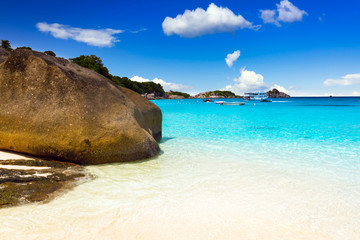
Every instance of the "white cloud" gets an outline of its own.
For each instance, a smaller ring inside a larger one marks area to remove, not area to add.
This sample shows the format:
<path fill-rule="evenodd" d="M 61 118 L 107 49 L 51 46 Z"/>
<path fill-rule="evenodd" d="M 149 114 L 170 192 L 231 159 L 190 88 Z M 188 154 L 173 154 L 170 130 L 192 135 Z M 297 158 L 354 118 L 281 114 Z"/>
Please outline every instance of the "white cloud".
<path fill-rule="evenodd" d="M 130 32 L 136 34 L 141 32 L 149 30 L 146 28 L 140 28 L 142 29 L 132 31 Z"/>
<path fill-rule="evenodd" d="M 354 96 L 360 96 L 360 91 L 353 91 L 352 94 Z"/>
<path fill-rule="evenodd" d="M 166 17 L 162 24 L 163 30 L 166 35 L 176 34 L 180 36 L 189 38 L 210 34 L 222 32 L 234 32 L 238 29 L 248 28 L 256 30 L 261 26 L 254 26 L 244 18 L 240 15 L 235 15 L 230 9 L 216 6 L 214 3 L 211 3 L 207 9 L 198 8 L 194 10 L 187 10 L 182 14 L 177 15 L 176 18 Z"/>
<path fill-rule="evenodd" d="M 358 74 L 349 74 L 341 77 L 341 79 L 326 79 L 323 83 L 323 85 L 328 86 L 332 86 L 339 85 L 348 86 L 358 84 L 360 84 L 360 73 L 356 73 Z"/>
<path fill-rule="evenodd" d="M 274 24 L 278 26 L 281 26 L 277 20 L 275 19 L 276 11 L 277 10 L 260 10 L 261 14 L 260 16 L 263 20 L 264 23 L 270 23 Z"/>
<path fill-rule="evenodd" d="M 287 0 L 283 0 L 279 2 L 281 3 L 280 4 L 276 4 L 277 8 L 276 10 L 260 10 L 260 16 L 263 20 L 264 23 L 271 23 L 281 27 L 280 22 L 284 22 L 289 23 L 297 21 L 302 21 L 302 19 L 304 15 L 308 15 L 308 13 L 303 10 L 301 10 L 297 7 Z"/>
<path fill-rule="evenodd" d="M 241 68 L 240 71 L 241 75 L 237 78 L 234 79 L 235 84 L 233 85 L 229 85 L 225 87 L 225 90 L 228 90 L 240 95 L 244 93 L 244 92 L 263 91 L 268 89 L 268 87 L 264 82 L 264 78 L 261 74 L 257 74 L 257 73 L 253 71 L 249 71 L 244 68 Z"/>
<path fill-rule="evenodd" d="M 109 47 L 113 46 L 115 42 L 119 42 L 114 35 L 124 32 L 123 30 L 117 30 L 108 28 L 106 29 L 85 29 L 72 27 L 56 23 L 52 24 L 47 23 L 43 22 L 41 23 L 37 23 L 36 26 L 40 32 L 45 32 L 50 33 L 53 37 L 63 39 L 72 39 L 81 42 L 87 43 L 88 45 L 100 47 Z"/>
<path fill-rule="evenodd" d="M 228 56 L 225 58 L 226 64 L 229 66 L 227 67 L 232 67 L 234 62 L 237 61 L 237 60 L 240 56 L 240 50 L 236 50 L 238 51 L 234 51 L 231 55 L 231 53 L 226 55 Z"/>
<path fill-rule="evenodd" d="M 193 87 L 187 86 L 182 84 L 170 83 L 158 78 L 154 78 L 153 80 L 146 79 L 138 76 L 135 76 L 131 78 L 132 81 L 141 82 L 153 82 L 161 85 L 165 91 L 175 90 L 176 91 L 187 90 L 192 88 Z"/>
<path fill-rule="evenodd" d="M 286 94 L 292 93 L 294 92 L 288 90 L 284 87 L 277 84 L 275 84 L 271 87 L 264 82 L 264 77 L 260 74 L 257 73 L 253 71 L 249 71 L 244 68 L 240 68 L 240 76 L 234 79 L 235 84 L 233 85 L 228 85 L 222 90 L 226 90 L 231 91 L 238 95 L 242 95 L 243 93 L 250 92 L 267 91 L 272 89 L 275 88 L 281 92 L 288 93 Z"/>

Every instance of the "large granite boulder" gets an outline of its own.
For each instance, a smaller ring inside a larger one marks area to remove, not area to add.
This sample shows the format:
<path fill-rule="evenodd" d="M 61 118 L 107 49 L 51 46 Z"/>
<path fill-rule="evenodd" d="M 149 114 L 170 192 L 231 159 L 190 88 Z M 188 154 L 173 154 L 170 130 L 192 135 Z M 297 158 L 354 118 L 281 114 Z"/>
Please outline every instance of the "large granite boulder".
<path fill-rule="evenodd" d="M 63 59 L 50 56 L 34 51 L 20 49 L 7 53 L 0 52 L 2 56 L 9 54 L 0 65 L 0 149 L 24 153 L 82 164 L 97 164 L 145 159 L 156 155 L 159 151 L 159 147 L 156 141 L 161 138 L 162 113 L 158 107 L 133 91 L 119 87 L 106 78 L 93 71 Z"/>

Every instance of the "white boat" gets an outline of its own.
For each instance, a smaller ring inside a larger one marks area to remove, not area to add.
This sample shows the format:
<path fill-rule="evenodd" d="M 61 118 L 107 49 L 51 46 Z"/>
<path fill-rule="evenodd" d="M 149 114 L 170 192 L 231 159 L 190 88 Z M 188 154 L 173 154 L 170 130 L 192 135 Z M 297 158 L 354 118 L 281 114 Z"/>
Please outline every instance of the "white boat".
<path fill-rule="evenodd" d="M 271 100 L 269 100 L 267 94 L 264 92 L 255 92 L 253 93 L 245 93 L 243 97 L 244 100 L 254 101 L 267 102 L 271 102 Z"/>
<path fill-rule="evenodd" d="M 230 105 L 234 106 L 245 105 L 245 102 L 230 102 L 218 101 L 220 102 L 215 102 L 216 104 L 225 105 Z"/>

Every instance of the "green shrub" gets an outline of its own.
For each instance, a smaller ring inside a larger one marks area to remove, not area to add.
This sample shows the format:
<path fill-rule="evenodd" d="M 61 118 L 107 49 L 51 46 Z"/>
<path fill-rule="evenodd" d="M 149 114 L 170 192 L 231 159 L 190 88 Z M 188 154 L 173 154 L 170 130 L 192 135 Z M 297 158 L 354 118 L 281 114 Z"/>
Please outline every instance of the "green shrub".
<path fill-rule="evenodd" d="M 105 67 L 104 66 L 101 59 L 95 55 L 89 55 L 91 56 L 86 55 L 82 55 L 80 56 L 75 58 L 71 58 L 69 59 L 70 61 L 79 65 L 90 69 L 110 79 L 112 78 L 112 76 L 109 72 L 109 70 Z"/>

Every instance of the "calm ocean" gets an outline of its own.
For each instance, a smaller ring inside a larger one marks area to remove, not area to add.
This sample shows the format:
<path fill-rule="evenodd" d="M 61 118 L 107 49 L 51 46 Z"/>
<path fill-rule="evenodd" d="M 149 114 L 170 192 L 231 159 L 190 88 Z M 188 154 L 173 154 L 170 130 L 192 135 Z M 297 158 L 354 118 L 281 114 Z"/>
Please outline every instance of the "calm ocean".
<path fill-rule="evenodd" d="M 275 99 L 270 103 L 248 102 L 243 106 L 224 106 L 204 102 L 200 99 L 178 100 L 159 100 L 153 101 L 163 111 L 163 138 L 160 144 L 162 154 L 150 160 L 135 163 L 115 164 L 87 167 L 97 178 L 81 185 L 48 203 L 27 205 L 0 210 L 0 239 L 189 239 L 208 239 L 321 240 L 360 240 L 360 98 L 335 98 L 301 98 Z M 224 101 L 241 101 L 236 99 L 228 99 Z"/>

